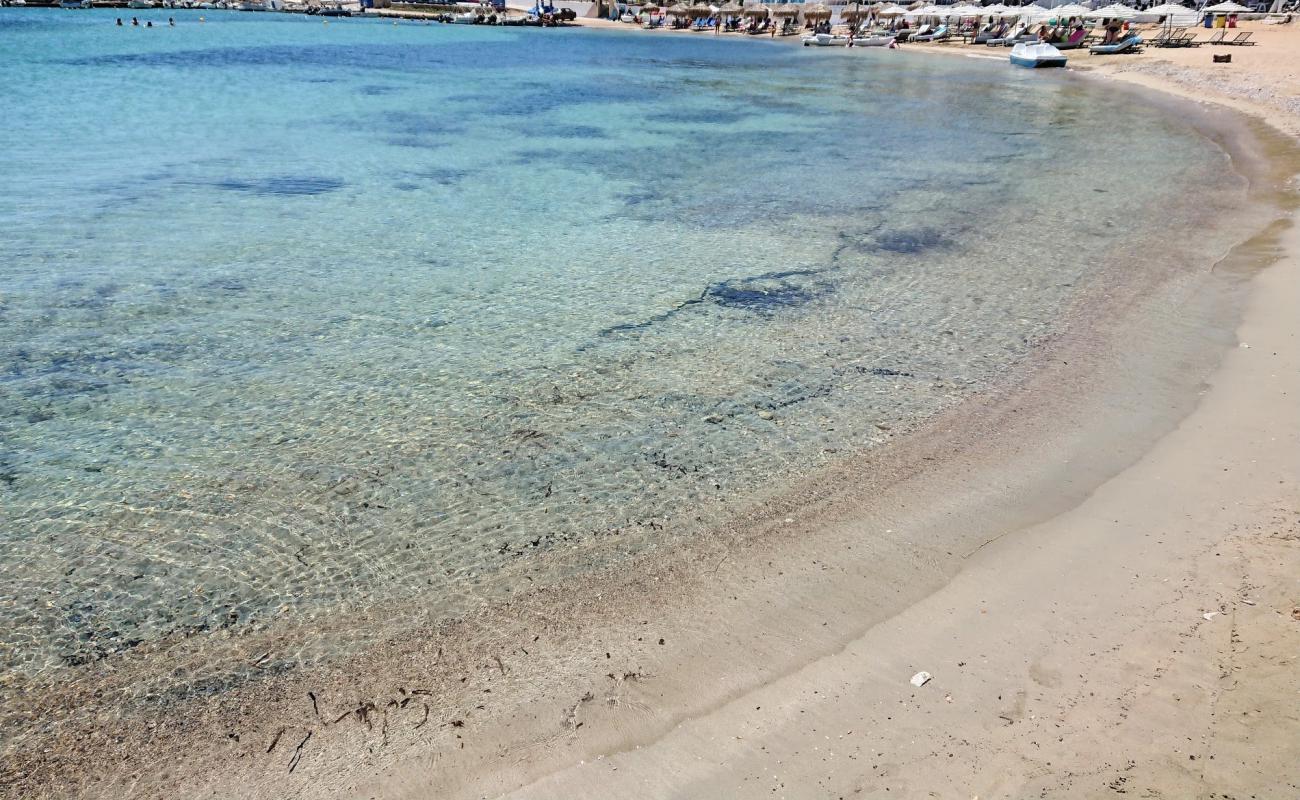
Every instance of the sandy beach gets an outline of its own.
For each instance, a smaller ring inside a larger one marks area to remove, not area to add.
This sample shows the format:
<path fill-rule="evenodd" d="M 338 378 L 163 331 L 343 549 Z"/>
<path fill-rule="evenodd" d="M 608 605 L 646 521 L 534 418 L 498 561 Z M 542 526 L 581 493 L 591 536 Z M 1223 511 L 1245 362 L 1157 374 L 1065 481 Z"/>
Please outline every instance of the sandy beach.
<path fill-rule="evenodd" d="M 606 728 L 549 744 L 546 761 L 562 749 L 564 767 L 539 770 L 528 755 L 469 778 L 465 795 L 534 798 L 683 797 L 1107 797 L 1282 797 L 1300 794 L 1300 669 L 1300 588 L 1294 579 L 1300 567 L 1300 328 L 1294 311 L 1300 298 L 1300 238 L 1287 221 L 1250 245 L 1272 262 L 1252 279 L 1238 336 L 1175 429 L 1068 509 L 1025 526 L 1008 526 L 974 547 L 950 582 L 833 648 L 817 627 L 854 628 L 825 597 L 801 596 L 754 643 L 750 658 L 830 650 L 796 668 L 741 691 L 710 681 L 675 694 L 632 683 L 641 673 L 617 675 L 574 707 Z M 1071 57 L 1071 66 L 1194 101 L 1244 112 L 1291 136 L 1300 131 L 1300 28 L 1247 25 L 1262 43 L 1233 50 L 1232 65 L 1211 65 L 1210 49 L 1148 50 L 1130 58 Z M 657 674 L 697 667 L 704 676 L 731 635 L 687 630 L 696 656 L 652 667 Z M 425 797 L 421 769 L 408 767 L 355 795 Z M 648 717 L 660 722 L 693 691 L 720 696 L 717 702 L 674 719 L 668 731 L 646 737 L 636 729 Z M 904 49 L 980 55 L 979 49 L 945 45 Z M 962 525 L 960 502 L 944 510 L 946 525 Z M 840 583 L 803 575 L 831 594 Z M 932 675 L 920 688 L 908 680 L 922 670 Z M 1075 474 L 1056 486 L 1067 495 Z M 862 598 L 837 595 L 851 608 Z"/>
<path fill-rule="evenodd" d="M 1300 154 L 1300 28 L 1298 24 L 1258 30 L 1256 48 L 1153 49 L 1127 58 L 1070 57 L 1083 79 L 1115 82 L 1181 114 L 1234 155 L 1224 187 L 1250 183 L 1251 228 L 1232 252 L 1207 252 L 1189 237 L 1166 237 L 1155 244 L 1199 273 L 1220 273 L 1235 298 L 1231 335 L 1209 324 L 1220 311 L 1192 275 L 1145 276 L 1114 263 L 1106 296 L 1082 297 L 1064 329 L 1017 381 L 970 401 L 832 474 L 797 475 L 791 488 L 688 547 L 645 554 L 624 566 L 516 597 L 470 619 L 432 623 L 415 611 L 405 634 L 340 662 L 197 699 L 190 717 L 133 719 L 104 713 L 94 734 L 4 763 L 0 797 L 552 798 L 1231 797 L 1300 797 L 1300 314 L 1300 233 L 1291 224 Z M 906 46 L 888 57 L 987 56 L 986 48 Z M 32 698 L 32 718 L 97 701 L 71 692 L 53 699 Z M 132 654 L 102 676 L 109 691 L 131 684 Z M 1231 51 L 1233 64 L 1212 65 L 1210 54 Z"/>

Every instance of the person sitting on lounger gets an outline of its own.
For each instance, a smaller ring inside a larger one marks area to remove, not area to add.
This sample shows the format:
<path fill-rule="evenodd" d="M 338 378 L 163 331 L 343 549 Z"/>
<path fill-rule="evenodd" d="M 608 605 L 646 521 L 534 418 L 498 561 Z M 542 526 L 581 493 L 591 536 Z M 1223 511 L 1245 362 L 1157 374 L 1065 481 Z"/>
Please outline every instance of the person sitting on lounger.
<path fill-rule="evenodd" d="M 1117 20 L 1110 20 L 1106 22 L 1106 33 L 1103 39 L 1103 44 L 1116 44 L 1119 40 L 1119 34 L 1122 28 Z"/>

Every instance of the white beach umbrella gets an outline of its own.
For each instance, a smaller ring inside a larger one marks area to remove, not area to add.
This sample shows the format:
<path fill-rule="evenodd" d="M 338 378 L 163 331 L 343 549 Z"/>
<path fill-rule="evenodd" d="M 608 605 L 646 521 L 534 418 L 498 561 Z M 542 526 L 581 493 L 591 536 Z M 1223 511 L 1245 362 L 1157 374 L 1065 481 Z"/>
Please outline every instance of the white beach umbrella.
<path fill-rule="evenodd" d="M 906 13 L 906 9 L 897 5 L 888 5 L 878 11 L 876 15 L 882 18 L 889 18 L 901 16 Z"/>
<path fill-rule="evenodd" d="M 1133 8 L 1120 4 L 1116 3 L 1089 12 L 1083 16 L 1090 19 L 1110 19 L 1129 20 L 1136 16 L 1136 12 Z"/>
<path fill-rule="evenodd" d="M 1193 10 L 1181 5 L 1173 3 L 1166 3 L 1164 4 L 1148 8 L 1142 12 L 1145 15 L 1151 15 L 1166 16 L 1177 13 L 1195 12 Z"/>
<path fill-rule="evenodd" d="M 1067 4 L 1050 9 L 1051 13 L 1058 18 L 1067 19 L 1071 17 L 1078 17 L 1083 16 L 1091 10 L 1087 7 L 1079 4 Z"/>
<path fill-rule="evenodd" d="M 932 5 L 929 5 L 908 11 L 903 16 L 914 19 L 918 18 L 944 15 L 944 10 L 939 7 Z"/>
<path fill-rule="evenodd" d="M 1249 12 L 1251 9 L 1237 3 L 1229 1 L 1206 7 L 1202 10 L 1206 12 L 1228 14 L 1236 13 L 1237 14 Z"/>
<path fill-rule="evenodd" d="M 985 9 L 981 7 L 967 4 L 953 6 L 946 10 L 946 16 L 950 18 L 956 18 L 977 17 L 986 15 L 987 13 Z"/>
<path fill-rule="evenodd" d="M 1148 21 L 1153 22 L 1162 20 L 1168 26 L 1184 26 L 1198 24 L 1201 15 L 1195 10 L 1173 3 L 1164 4 L 1137 12 L 1135 18 L 1139 21 Z"/>
<path fill-rule="evenodd" d="M 1007 13 L 1008 7 L 999 3 L 983 7 L 984 14 L 992 16 L 998 16 Z"/>
<path fill-rule="evenodd" d="M 1005 15 L 1017 17 L 1021 22 L 1030 23 L 1040 21 L 1044 21 L 1052 17 L 1053 13 L 1044 7 L 1036 5 L 1029 5 L 1017 8 L 1013 7 L 1008 9 Z"/>

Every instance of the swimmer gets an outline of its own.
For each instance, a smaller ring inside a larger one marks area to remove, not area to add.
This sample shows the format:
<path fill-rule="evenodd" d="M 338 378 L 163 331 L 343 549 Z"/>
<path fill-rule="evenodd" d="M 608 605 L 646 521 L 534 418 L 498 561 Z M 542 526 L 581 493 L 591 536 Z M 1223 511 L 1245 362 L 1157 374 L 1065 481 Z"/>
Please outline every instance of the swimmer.
<path fill-rule="evenodd" d="M 175 27 L 175 23 L 174 18 L 170 17 L 169 16 L 168 21 L 170 27 Z"/>
<path fill-rule="evenodd" d="M 121 18 L 117 18 L 116 22 L 116 26 L 121 27 L 123 26 L 123 22 Z"/>

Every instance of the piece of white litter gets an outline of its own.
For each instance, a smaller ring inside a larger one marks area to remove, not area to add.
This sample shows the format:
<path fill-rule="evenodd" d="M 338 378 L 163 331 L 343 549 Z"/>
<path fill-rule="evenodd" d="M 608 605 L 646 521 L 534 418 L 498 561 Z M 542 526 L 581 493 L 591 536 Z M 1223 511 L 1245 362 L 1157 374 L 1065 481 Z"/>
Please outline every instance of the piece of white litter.
<path fill-rule="evenodd" d="M 1247 605 L 1250 606 L 1254 606 L 1256 605 L 1255 601 L 1246 599 L 1243 599 L 1242 602 Z"/>
<path fill-rule="evenodd" d="M 1220 612 L 1209 612 L 1202 615 L 1205 620 L 1212 620 Z"/>
<path fill-rule="evenodd" d="M 923 686 L 932 679 L 931 673 L 921 671 L 912 676 L 910 683 L 914 686 L 919 687 Z"/>

